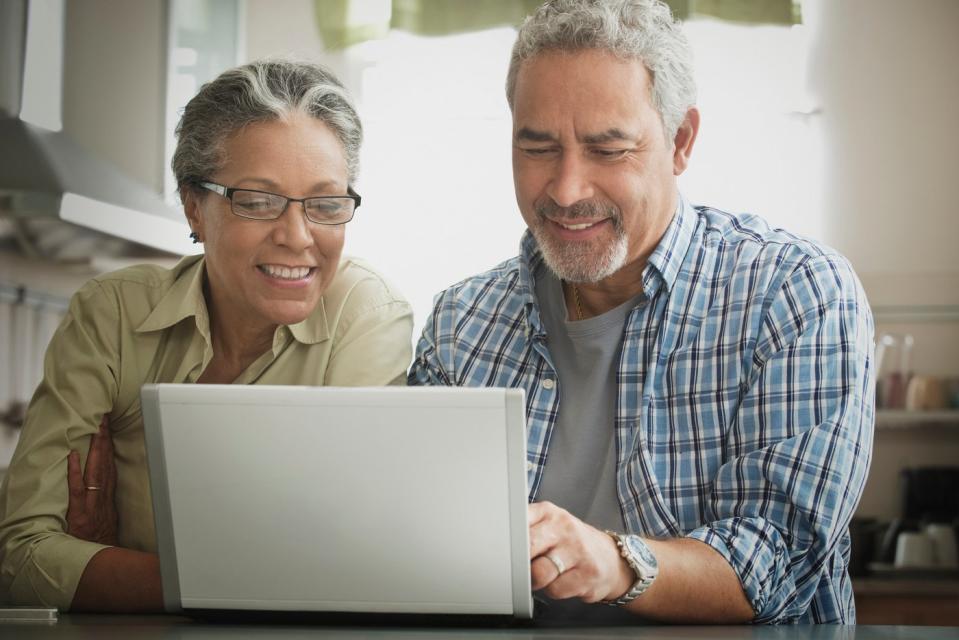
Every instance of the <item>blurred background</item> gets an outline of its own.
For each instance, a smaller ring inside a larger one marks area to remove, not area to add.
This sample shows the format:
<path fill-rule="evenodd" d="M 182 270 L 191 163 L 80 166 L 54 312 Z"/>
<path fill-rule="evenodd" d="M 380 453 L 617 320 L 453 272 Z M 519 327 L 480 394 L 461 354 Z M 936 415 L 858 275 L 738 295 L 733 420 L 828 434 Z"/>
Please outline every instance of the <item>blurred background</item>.
<path fill-rule="evenodd" d="M 514 201 L 510 162 L 510 118 L 504 95 L 505 74 L 516 25 L 537 2 L 519 0 L 7 0 L 0 4 L 0 411 L 0 470 L 10 460 L 24 406 L 41 376 L 41 357 L 73 291 L 94 274 L 143 260 L 169 264 L 192 250 L 169 168 L 178 113 L 200 85 L 230 66 L 265 56 L 294 56 L 323 62 L 335 71 L 355 96 L 366 131 L 357 190 L 364 202 L 347 231 L 347 252 L 369 260 L 398 285 L 414 306 L 418 334 L 438 290 L 515 255 L 524 226 Z M 959 183 L 959 123 L 959 2 L 949 0 L 672 0 L 695 51 L 703 123 L 690 168 L 681 179 L 682 190 L 692 202 L 759 214 L 774 224 L 832 245 L 850 258 L 865 287 L 876 318 L 880 382 L 873 465 L 854 528 L 853 564 L 862 615 L 903 622 L 938 621 L 959 602 L 959 581 L 946 551 L 916 560 L 905 543 L 913 533 L 934 542 L 945 523 L 955 531 L 959 500 Z"/>

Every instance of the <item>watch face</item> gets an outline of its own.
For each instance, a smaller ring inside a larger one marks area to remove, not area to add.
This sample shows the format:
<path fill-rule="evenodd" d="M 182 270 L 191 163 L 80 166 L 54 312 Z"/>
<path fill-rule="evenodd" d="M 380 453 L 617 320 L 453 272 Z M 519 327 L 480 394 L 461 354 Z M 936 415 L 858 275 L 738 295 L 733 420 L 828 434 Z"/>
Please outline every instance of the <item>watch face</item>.
<path fill-rule="evenodd" d="M 637 536 L 631 535 L 626 537 L 626 544 L 630 553 L 644 564 L 651 568 L 657 568 L 657 561 L 646 544 Z"/>

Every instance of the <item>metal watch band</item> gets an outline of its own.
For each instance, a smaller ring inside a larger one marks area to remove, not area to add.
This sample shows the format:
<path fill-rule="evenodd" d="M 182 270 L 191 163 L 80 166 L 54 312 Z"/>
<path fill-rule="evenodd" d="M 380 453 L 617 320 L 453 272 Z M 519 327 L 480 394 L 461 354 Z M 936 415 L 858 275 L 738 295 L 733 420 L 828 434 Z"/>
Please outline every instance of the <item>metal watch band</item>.
<path fill-rule="evenodd" d="M 621 555 L 627 562 L 638 578 L 626 593 L 614 600 L 603 600 L 602 603 L 611 606 L 617 607 L 627 605 L 641 595 L 651 586 L 657 575 L 655 569 L 650 575 L 644 575 L 637 566 L 637 562 L 632 557 L 628 549 L 625 535 L 608 530 L 604 531 L 613 538 L 616 543 Z"/>
<path fill-rule="evenodd" d="M 617 607 L 626 605 L 630 603 L 645 592 L 652 583 L 654 578 L 643 577 L 638 580 L 633 585 L 624 595 L 615 600 L 606 600 L 602 601 L 605 605 Z"/>

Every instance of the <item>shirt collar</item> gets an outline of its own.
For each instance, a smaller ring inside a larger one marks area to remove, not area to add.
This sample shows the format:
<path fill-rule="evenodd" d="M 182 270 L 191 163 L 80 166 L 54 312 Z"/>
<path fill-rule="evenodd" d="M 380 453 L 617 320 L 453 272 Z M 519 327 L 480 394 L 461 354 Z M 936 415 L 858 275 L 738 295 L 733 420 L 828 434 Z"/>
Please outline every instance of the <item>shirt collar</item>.
<path fill-rule="evenodd" d="M 330 335 L 324 301 L 325 299 L 321 297 L 316 307 L 308 317 L 299 323 L 292 325 L 282 326 L 277 329 L 282 329 L 287 328 L 290 332 L 294 339 L 303 344 L 315 344 L 323 341 L 329 339 Z"/>
<path fill-rule="evenodd" d="M 189 317 L 194 317 L 197 329 L 209 340 L 209 315 L 203 292 L 205 262 L 202 255 L 185 257 L 173 267 L 175 281 L 143 323 L 135 330 L 139 332 L 148 332 L 161 330 L 172 326 Z M 291 336 L 299 342 L 305 344 L 314 344 L 328 339 L 330 335 L 323 297 L 309 317 L 297 324 L 278 327 L 274 337 L 274 348 L 278 347 L 282 336 L 288 331 Z"/>
<path fill-rule="evenodd" d="M 667 291 L 671 290 L 677 278 L 690 246 L 696 226 L 697 218 L 694 210 L 683 195 L 679 193 L 676 211 L 660 242 L 648 259 L 644 274 L 647 292 L 649 292 L 648 281 L 648 275 L 651 269 L 655 270 L 659 275 Z"/>
<path fill-rule="evenodd" d="M 204 268 L 203 255 L 183 257 L 172 269 L 174 282 L 145 320 L 136 328 L 136 332 L 152 332 L 170 327 L 189 317 L 195 317 L 198 329 L 205 335 L 209 336 L 209 320 L 203 292 Z"/>
<path fill-rule="evenodd" d="M 545 337 L 545 328 L 542 323 L 535 294 L 535 282 L 534 277 L 538 270 L 545 266 L 543 257 L 536 241 L 531 231 L 527 229 L 524 233 L 521 241 L 518 280 L 516 294 L 522 301 L 526 310 L 528 322 L 533 333 Z"/>

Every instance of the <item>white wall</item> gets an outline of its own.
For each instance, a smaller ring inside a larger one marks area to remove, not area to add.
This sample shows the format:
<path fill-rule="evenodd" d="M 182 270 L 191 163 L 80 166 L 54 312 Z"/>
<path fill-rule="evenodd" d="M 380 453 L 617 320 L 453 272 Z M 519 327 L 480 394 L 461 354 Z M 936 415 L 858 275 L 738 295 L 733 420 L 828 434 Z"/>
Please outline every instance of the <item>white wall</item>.
<path fill-rule="evenodd" d="M 827 153 L 824 198 L 827 241 L 847 255 L 859 272 L 877 314 L 877 331 L 908 332 L 916 337 L 914 367 L 917 372 L 959 376 L 959 320 L 939 322 L 891 322 L 883 319 L 883 308 L 899 305 L 959 305 L 959 118 L 959 72 L 959 3 L 954 0 L 821 0 L 821 34 L 814 46 L 811 89 L 820 99 Z M 943 464 L 959 465 L 959 427 L 877 431 L 872 470 L 859 514 L 894 518 L 898 513 L 898 470 L 908 466 Z"/>
<path fill-rule="evenodd" d="M 163 187 L 163 135 L 165 99 L 165 3 L 157 1 L 82 0 L 66 2 L 66 22 L 64 76 L 64 130 L 80 144 L 160 193 Z"/>
<path fill-rule="evenodd" d="M 957 105 L 959 101 L 959 3 L 954 0 L 843 0 L 839 2 L 822 0 L 822 22 L 812 67 L 813 91 L 821 96 L 827 145 L 827 178 L 825 203 L 830 239 L 864 274 L 902 274 L 948 273 L 959 279 L 959 210 L 959 170 Z"/>

